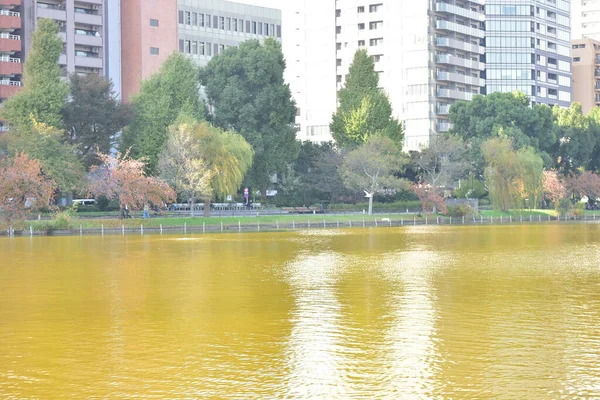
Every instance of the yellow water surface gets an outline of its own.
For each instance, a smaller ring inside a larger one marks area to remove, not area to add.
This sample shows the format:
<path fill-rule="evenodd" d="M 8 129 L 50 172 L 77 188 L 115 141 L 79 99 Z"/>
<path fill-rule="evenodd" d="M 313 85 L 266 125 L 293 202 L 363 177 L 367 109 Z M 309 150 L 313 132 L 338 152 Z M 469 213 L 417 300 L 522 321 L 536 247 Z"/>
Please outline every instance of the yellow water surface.
<path fill-rule="evenodd" d="M 516 399 L 600 398 L 600 224 L 562 225 L 550 224 L 525 226 L 419 227 L 186 236 L 144 236 L 0 238 L 0 399 L 44 398 L 226 398 L 231 399 L 312 398 L 427 399 L 431 398 Z"/>

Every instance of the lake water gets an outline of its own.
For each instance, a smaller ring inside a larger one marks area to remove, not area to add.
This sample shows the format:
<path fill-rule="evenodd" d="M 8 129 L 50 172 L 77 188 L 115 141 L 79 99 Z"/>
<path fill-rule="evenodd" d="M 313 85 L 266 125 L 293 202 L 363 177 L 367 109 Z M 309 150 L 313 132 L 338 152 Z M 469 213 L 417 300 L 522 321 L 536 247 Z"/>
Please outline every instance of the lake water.
<path fill-rule="evenodd" d="M 564 225 L 495 226 L 491 227 L 418 227 L 190 236 L 65 237 L 0 239 L 0 398 L 232 398 L 336 398 L 407 399 L 424 398 L 564 399 L 600 397 L 600 224 Z"/>

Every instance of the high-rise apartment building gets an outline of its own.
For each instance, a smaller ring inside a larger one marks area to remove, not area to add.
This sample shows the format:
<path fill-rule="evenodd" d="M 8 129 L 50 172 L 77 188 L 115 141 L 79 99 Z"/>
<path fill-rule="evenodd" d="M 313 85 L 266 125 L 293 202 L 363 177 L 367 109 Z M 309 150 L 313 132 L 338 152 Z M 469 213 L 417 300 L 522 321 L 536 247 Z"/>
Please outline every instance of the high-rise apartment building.
<path fill-rule="evenodd" d="M 178 0 L 178 48 L 181 53 L 187 54 L 200 66 L 206 65 L 212 56 L 220 54 L 227 48 L 238 45 L 244 41 L 254 39 L 263 40 L 270 37 L 280 40 L 282 35 L 281 11 L 275 9 L 260 7 L 222 0 Z"/>
<path fill-rule="evenodd" d="M 6 0 L 0 2 L 0 105 L 7 98 L 15 94 L 21 87 L 22 63 L 22 25 L 21 0 Z M 6 131 L 7 129 L 0 121 L 0 131 Z"/>
<path fill-rule="evenodd" d="M 474 94 L 480 94 L 486 85 L 482 75 L 486 65 L 482 61 L 483 54 L 484 22 L 483 0 L 393 0 L 336 0 L 336 58 L 338 90 L 342 86 L 356 50 L 364 47 L 375 60 L 375 66 L 380 78 L 380 85 L 389 95 L 395 114 L 405 125 L 405 149 L 416 150 L 422 145 L 427 145 L 431 136 L 450 129 L 448 114 L 450 105 L 459 100 L 470 100 Z"/>
<path fill-rule="evenodd" d="M 589 38 L 597 40 L 600 40 L 600 0 L 572 0 L 572 39 Z"/>
<path fill-rule="evenodd" d="M 23 0 L 24 19 L 23 23 L 24 35 L 25 40 L 24 44 L 25 58 L 31 44 L 31 33 L 35 30 L 38 18 L 50 18 L 56 21 L 60 28 L 59 34 L 64 44 L 63 52 L 58 63 L 63 67 L 65 75 L 72 73 L 88 74 L 93 72 L 104 76 L 105 70 L 105 0 L 87 0 L 83 1 L 75 0 Z"/>
<path fill-rule="evenodd" d="M 572 44 L 573 68 L 573 101 L 581 103 L 582 107 L 584 113 L 588 113 L 593 107 L 600 106 L 600 41 L 585 38 L 573 40 Z"/>
<path fill-rule="evenodd" d="M 520 91 L 526 93 L 533 103 L 538 103 L 568 107 L 571 101 L 571 80 L 570 1 L 560 0 L 521 0 L 517 2 L 513 0 L 494 0 L 486 2 L 486 71 L 487 93 Z"/>

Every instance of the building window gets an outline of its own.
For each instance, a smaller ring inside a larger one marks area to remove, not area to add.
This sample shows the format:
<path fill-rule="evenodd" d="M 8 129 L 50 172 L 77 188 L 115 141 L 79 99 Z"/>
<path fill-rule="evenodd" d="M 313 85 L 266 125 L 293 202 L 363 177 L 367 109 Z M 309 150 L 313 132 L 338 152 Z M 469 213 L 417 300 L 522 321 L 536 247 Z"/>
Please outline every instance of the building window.
<path fill-rule="evenodd" d="M 281 26 L 282 25 L 277 25 L 277 37 L 280 38 L 282 37 Z"/>
<path fill-rule="evenodd" d="M 186 54 L 190 54 L 191 48 L 191 41 L 189 40 L 185 40 L 184 45 L 184 51 Z"/>
<path fill-rule="evenodd" d="M 199 42 L 198 45 L 198 54 L 201 55 L 205 55 L 205 46 L 204 42 Z"/>
<path fill-rule="evenodd" d="M 238 30 L 238 22 L 237 18 L 233 18 L 233 29 L 231 29 L 235 32 L 239 31 Z"/>
<path fill-rule="evenodd" d="M 374 39 L 370 39 L 370 46 L 377 46 L 382 44 L 383 42 L 383 38 L 376 38 Z"/>
<path fill-rule="evenodd" d="M 231 31 L 231 18 L 227 17 L 226 20 L 226 29 L 229 31 Z"/>
<path fill-rule="evenodd" d="M 225 18 L 223 17 L 219 17 L 219 29 L 224 30 L 225 30 Z"/>
<path fill-rule="evenodd" d="M 198 44 L 198 42 L 196 41 L 192 41 L 191 50 L 191 54 L 197 54 Z"/>
<path fill-rule="evenodd" d="M 178 14 L 179 24 L 183 24 L 184 22 L 184 12 L 181 10 L 179 10 Z"/>
<path fill-rule="evenodd" d="M 574 57 L 573 60 L 575 62 L 579 62 L 580 61 L 580 57 Z"/>
<path fill-rule="evenodd" d="M 375 62 L 380 62 L 383 56 L 381 55 L 374 55 L 373 57 Z"/>
<path fill-rule="evenodd" d="M 179 50 L 182 54 L 184 51 L 184 40 L 180 39 L 179 42 Z"/>
<path fill-rule="evenodd" d="M 221 44 L 220 46 L 219 44 L 219 53 L 217 54 L 223 54 L 223 53 L 225 50 L 225 45 Z"/>
<path fill-rule="evenodd" d="M 238 26 L 238 31 L 243 33 L 244 31 L 244 21 L 243 19 L 239 19 Z"/>
<path fill-rule="evenodd" d="M 364 47 L 365 45 L 365 41 L 363 40 L 359 40 L 358 42 L 358 46 L 360 47 Z"/>
<path fill-rule="evenodd" d="M 258 25 L 257 33 L 260 35 L 264 34 L 263 33 L 263 24 L 259 22 Z"/>
<path fill-rule="evenodd" d="M 205 21 L 203 12 L 198 15 L 198 26 L 203 27 L 205 26 Z"/>
<path fill-rule="evenodd" d="M 187 25 L 191 25 L 191 12 L 185 12 L 185 24 Z"/>
<path fill-rule="evenodd" d="M 269 24 L 265 23 L 264 26 L 264 34 L 265 36 L 269 36 Z"/>
<path fill-rule="evenodd" d="M 150 19 L 150 26 L 154 27 L 158 27 L 159 25 L 159 21 L 156 19 Z"/>
<path fill-rule="evenodd" d="M 336 9 L 336 17 L 341 17 L 341 9 Z"/>
<path fill-rule="evenodd" d="M 276 25 L 272 24 L 270 26 L 270 34 L 271 36 L 275 36 L 275 26 Z"/>
<path fill-rule="evenodd" d="M 212 44 L 208 42 L 206 44 L 206 54 L 207 56 L 211 56 L 212 54 Z"/>
<path fill-rule="evenodd" d="M 364 13 L 365 9 L 364 6 L 360 6 L 358 7 L 357 8 L 357 12 L 360 13 Z"/>
<path fill-rule="evenodd" d="M 193 12 L 192 15 L 192 25 L 195 26 L 197 25 L 197 18 L 198 14 L 195 12 Z"/>
<path fill-rule="evenodd" d="M 375 30 L 380 29 L 383 25 L 383 21 L 377 21 L 373 22 L 370 22 L 369 24 L 370 30 Z"/>
<path fill-rule="evenodd" d="M 210 14 L 206 14 L 205 17 L 205 26 L 209 28 L 211 27 L 211 16 Z"/>
<path fill-rule="evenodd" d="M 257 24 L 254 20 L 252 23 L 252 29 L 251 33 L 254 34 L 258 33 L 257 32 Z"/>
<path fill-rule="evenodd" d="M 150 54 L 153 55 L 159 55 L 159 48 L 155 47 L 150 47 Z"/>
<path fill-rule="evenodd" d="M 358 30 L 364 30 L 365 28 L 365 24 L 363 23 L 359 23 L 358 26 Z"/>
<path fill-rule="evenodd" d="M 369 12 L 372 13 L 378 12 L 380 11 L 382 7 L 382 3 L 377 3 L 379 4 L 373 4 L 369 6 Z"/>

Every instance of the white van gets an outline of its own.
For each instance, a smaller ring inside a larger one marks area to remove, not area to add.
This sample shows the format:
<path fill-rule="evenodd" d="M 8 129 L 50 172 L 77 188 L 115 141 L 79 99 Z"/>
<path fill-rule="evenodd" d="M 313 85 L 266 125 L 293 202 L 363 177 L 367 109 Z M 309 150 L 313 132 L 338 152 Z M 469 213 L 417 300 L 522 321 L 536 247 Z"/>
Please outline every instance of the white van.
<path fill-rule="evenodd" d="M 73 205 L 82 206 L 91 206 L 95 205 L 95 199 L 76 199 L 74 200 L 73 201 Z"/>

